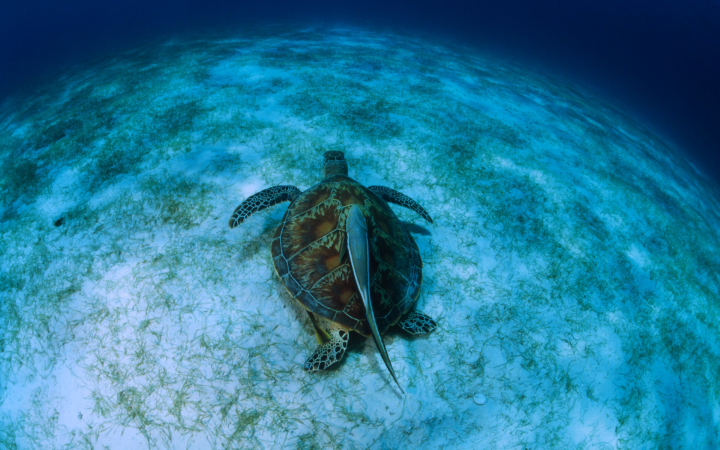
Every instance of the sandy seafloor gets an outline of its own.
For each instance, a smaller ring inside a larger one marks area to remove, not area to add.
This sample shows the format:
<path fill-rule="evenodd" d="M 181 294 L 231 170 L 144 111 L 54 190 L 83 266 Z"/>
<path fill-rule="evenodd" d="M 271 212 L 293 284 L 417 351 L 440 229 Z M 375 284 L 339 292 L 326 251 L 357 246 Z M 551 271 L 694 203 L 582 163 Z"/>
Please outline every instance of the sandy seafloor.
<path fill-rule="evenodd" d="M 179 39 L 141 48 L 71 70 L 45 85 L 4 102 L 0 114 L 0 448 L 213 448 L 680 449 L 720 448 L 720 344 L 718 339 L 720 242 L 718 191 L 660 135 L 585 90 L 516 65 L 422 39 L 358 29 L 259 29 L 221 37 Z M 316 345 L 310 321 L 275 275 L 268 242 L 288 204 L 258 214 L 234 231 L 226 225 L 232 210 L 246 197 L 270 185 L 289 184 L 305 189 L 320 181 L 323 151 L 345 150 L 352 177 L 366 185 L 387 185 L 416 199 L 436 219 L 432 226 L 407 209 L 392 207 L 413 232 L 424 261 L 424 283 L 417 307 L 437 319 L 439 328 L 429 336 L 411 338 L 399 330 L 384 337 L 405 396 L 395 386 L 371 340 L 355 335 L 343 362 L 335 370 L 308 375 L 301 366 Z"/>

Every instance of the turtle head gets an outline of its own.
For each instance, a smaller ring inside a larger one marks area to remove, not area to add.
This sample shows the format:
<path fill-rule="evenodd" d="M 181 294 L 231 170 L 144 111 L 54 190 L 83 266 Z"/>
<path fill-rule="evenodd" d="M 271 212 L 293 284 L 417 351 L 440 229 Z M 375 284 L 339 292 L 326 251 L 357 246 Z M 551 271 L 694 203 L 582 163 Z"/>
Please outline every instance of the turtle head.
<path fill-rule="evenodd" d="M 323 159 L 323 179 L 334 175 L 348 175 L 348 165 L 343 152 L 339 151 L 325 151 Z"/>

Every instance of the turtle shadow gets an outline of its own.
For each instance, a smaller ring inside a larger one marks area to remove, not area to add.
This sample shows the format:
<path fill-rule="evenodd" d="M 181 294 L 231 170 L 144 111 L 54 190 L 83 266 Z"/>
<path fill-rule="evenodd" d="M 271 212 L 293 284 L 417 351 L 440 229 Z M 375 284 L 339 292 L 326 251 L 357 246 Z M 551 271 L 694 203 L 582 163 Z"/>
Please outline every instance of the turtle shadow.
<path fill-rule="evenodd" d="M 348 354 L 358 354 L 362 353 L 364 347 L 368 341 L 375 351 L 378 351 L 371 337 L 365 337 L 356 332 L 352 332 L 345 353 L 346 356 L 326 370 L 327 371 L 340 367 L 346 362 Z M 425 339 L 429 337 L 430 333 L 412 335 L 398 326 L 392 326 L 384 332 L 382 336 L 384 341 L 389 337 L 393 340 L 398 339 L 406 341 L 413 341 L 419 339 Z"/>
<path fill-rule="evenodd" d="M 346 353 L 362 353 L 362 349 L 364 346 L 367 339 L 372 339 L 367 337 L 363 336 L 356 332 L 352 332 L 347 346 Z M 343 362 L 345 359 L 343 357 Z"/>
<path fill-rule="evenodd" d="M 414 223 L 401 221 L 402 224 L 408 232 L 429 236 L 431 233 L 430 231 L 422 226 L 418 225 Z"/>
<path fill-rule="evenodd" d="M 232 237 L 229 242 L 233 245 L 240 261 L 251 259 L 266 252 L 270 256 L 270 244 L 280 222 L 276 214 L 268 214 L 261 219 L 253 217 L 244 223 L 240 224 L 237 228 L 229 230 Z"/>

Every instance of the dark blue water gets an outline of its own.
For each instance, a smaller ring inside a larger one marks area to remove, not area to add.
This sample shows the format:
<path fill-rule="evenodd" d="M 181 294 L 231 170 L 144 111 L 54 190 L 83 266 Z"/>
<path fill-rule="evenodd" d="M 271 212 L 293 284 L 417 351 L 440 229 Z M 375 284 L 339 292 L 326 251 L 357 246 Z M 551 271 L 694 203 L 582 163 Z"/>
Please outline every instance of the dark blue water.
<path fill-rule="evenodd" d="M 4 2 L 0 7 L 0 99 L 46 78 L 66 65 L 129 47 L 140 41 L 194 31 L 281 22 L 339 22 L 352 25 L 366 25 L 453 39 L 490 52 L 523 60 L 540 68 L 562 74 L 595 88 L 616 104 L 631 111 L 686 151 L 706 173 L 720 183 L 720 7 L 719 0 L 631 1 L 605 0 L 601 2 L 505 0 L 501 2 L 354 0 L 332 1 L 269 0 L 254 2 L 222 0 L 194 1 L 110 1 L 70 0 L 64 2 L 42 0 L 25 2 Z"/>

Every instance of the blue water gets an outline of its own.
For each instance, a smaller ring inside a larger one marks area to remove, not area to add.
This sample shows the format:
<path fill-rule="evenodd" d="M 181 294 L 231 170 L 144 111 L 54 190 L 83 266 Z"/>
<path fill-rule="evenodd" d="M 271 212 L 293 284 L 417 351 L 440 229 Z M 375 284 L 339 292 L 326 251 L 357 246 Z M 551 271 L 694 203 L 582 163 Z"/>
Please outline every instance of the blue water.
<path fill-rule="evenodd" d="M 720 61 L 720 1 L 671 1 L 659 2 L 629 1 L 579 2 L 510 0 L 501 2 L 437 1 L 317 1 L 283 0 L 248 2 L 221 0 L 203 1 L 145 1 L 100 2 L 77 0 L 62 2 L 45 0 L 30 2 L 5 2 L 0 8 L 0 99 L 26 86 L 30 86 L 64 66 L 86 60 L 90 57 L 133 47 L 135 42 L 193 31 L 280 22 L 340 22 L 351 25 L 370 25 L 456 39 L 460 42 L 535 64 L 585 83 L 632 110 L 690 154 L 707 174 L 720 181 Z"/>

